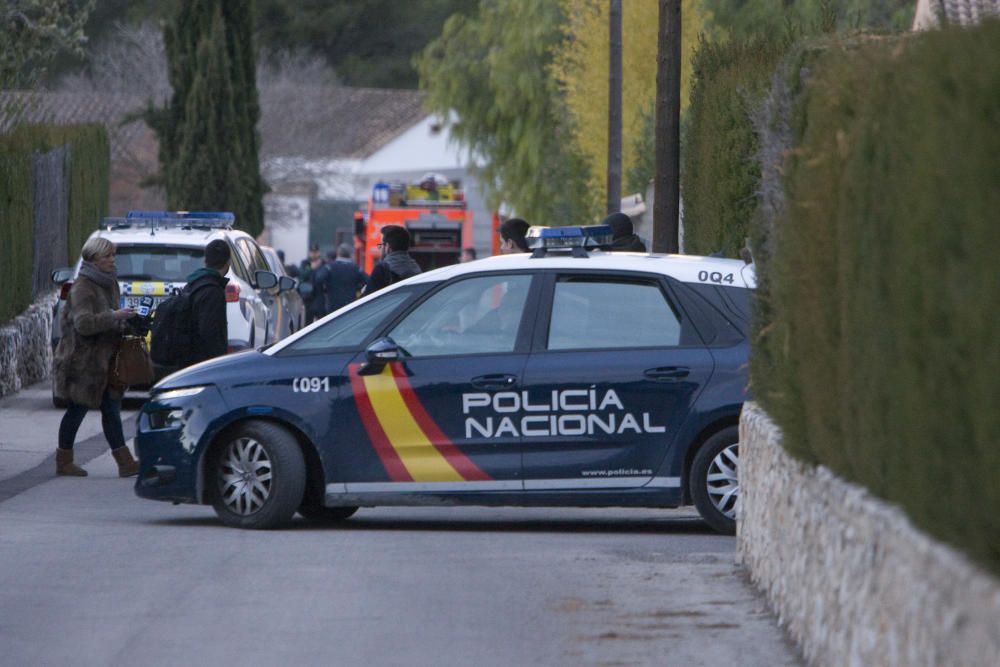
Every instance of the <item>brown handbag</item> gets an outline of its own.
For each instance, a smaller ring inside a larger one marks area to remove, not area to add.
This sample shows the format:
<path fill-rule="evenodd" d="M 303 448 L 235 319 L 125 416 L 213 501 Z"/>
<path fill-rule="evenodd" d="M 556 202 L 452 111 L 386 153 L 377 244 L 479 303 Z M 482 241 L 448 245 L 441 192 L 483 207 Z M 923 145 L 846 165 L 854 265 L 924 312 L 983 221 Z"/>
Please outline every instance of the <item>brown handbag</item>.
<path fill-rule="evenodd" d="M 109 382 L 112 386 L 121 387 L 153 384 L 154 376 L 154 371 L 144 338 L 133 336 L 123 336 L 117 350 L 111 359 L 109 370 Z"/>

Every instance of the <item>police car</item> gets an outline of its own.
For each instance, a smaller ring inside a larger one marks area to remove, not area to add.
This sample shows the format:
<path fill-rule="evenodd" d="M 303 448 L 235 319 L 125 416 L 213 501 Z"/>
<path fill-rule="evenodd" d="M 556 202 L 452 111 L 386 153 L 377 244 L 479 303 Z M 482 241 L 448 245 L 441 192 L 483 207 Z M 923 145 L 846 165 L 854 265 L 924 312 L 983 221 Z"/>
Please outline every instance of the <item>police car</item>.
<path fill-rule="evenodd" d="M 738 414 L 746 397 L 750 290 L 756 285 L 752 266 L 740 261 L 692 256 L 604 252 L 608 227 L 532 228 L 533 254 L 499 256 L 441 268 L 392 285 L 339 310 L 270 348 L 203 362 L 161 380 L 140 413 L 136 443 L 141 466 L 135 492 L 141 497 L 178 503 L 210 503 L 226 525 L 266 529 L 287 522 L 296 511 L 310 520 L 344 520 L 364 505 L 461 505 L 674 507 L 693 502 L 713 529 L 733 533 L 738 492 Z"/>

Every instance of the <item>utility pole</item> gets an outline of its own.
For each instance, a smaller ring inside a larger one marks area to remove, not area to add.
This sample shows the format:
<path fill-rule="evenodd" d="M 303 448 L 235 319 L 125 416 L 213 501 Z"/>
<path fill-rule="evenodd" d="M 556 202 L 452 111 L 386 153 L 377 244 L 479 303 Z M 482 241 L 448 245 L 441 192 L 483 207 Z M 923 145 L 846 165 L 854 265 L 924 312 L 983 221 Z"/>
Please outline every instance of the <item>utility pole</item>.
<path fill-rule="evenodd" d="M 679 185 L 680 151 L 679 117 L 680 107 L 681 0 L 659 0 L 659 18 L 656 85 L 655 154 L 653 241 L 653 252 L 679 253 L 678 237 L 680 189 Z"/>
<path fill-rule="evenodd" d="M 622 183 L 622 77 L 622 0 L 610 0 L 609 37 L 609 92 L 608 131 L 607 184 L 607 214 L 620 211 Z"/>

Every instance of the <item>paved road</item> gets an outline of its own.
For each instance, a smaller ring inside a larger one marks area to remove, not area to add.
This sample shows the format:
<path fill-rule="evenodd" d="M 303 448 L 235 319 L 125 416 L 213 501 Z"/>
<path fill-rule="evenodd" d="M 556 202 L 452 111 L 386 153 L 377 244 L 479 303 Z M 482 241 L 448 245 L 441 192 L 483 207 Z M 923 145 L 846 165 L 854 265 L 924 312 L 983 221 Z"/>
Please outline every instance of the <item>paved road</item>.
<path fill-rule="evenodd" d="M 340 528 L 318 527 L 301 519 L 284 531 L 252 532 L 223 528 L 209 507 L 174 506 L 135 498 L 131 480 L 121 480 L 106 449 L 87 463 L 89 478 L 53 478 L 45 460 L 32 479 L 21 473 L 0 481 L 0 532 L 0 661 L 4 665 L 173 665 L 177 664 L 432 665 L 801 665 L 766 606 L 733 563 L 734 539 L 712 534 L 691 511 L 434 508 L 365 508 Z M 40 411 L 25 450 L 43 452 L 61 413 Z M 99 436 L 88 445 L 99 454 Z"/>

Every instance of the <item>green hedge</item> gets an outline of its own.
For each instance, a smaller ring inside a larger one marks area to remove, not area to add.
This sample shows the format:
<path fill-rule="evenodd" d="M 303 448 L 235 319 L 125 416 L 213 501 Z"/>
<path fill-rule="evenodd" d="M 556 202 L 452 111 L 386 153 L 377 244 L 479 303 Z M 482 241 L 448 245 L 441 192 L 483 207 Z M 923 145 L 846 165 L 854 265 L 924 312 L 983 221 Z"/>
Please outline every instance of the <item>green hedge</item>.
<path fill-rule="evenodd" d="M 109 208 L 110 152 L 107 131 L 103 126 L 94 124 L 73 125 L 36 125 L 20 128 L 14 135 L 20 135 L 35 151 L 47 151 L 66 144 L 69 148 L 68 165 L 69 183 L 67 252 L 71 262 L 75 261 L 85 240 L 99 225 L 102 218 L 106 216 Z"/>
<path fill-rule="evenodd" d="M 25 149 L 23 143 L 9 136 L 0 136 L 0 327 L 25 310 L 32 300 L 32 266 L 33 256 L 31 152 Z"/>
<path fill-rule="evenodd" d="M 690 108 L 686 115 L 682 160 L 681 183 L 684 206 L 684 251 L 694 254 L 709 254 L 721 251 L 728 257 L 737 257 L 749 234 L 749 226 L 757 206 L 756 192 L 761 178 L 758 157 L 758 137 L 751 118 L 769 88 L 777 63 L 790 45 L 786 36 L 764 36 L 753 39 L 713 43 L 702 40 L 694 57 Z"/>
<path fill-rule="evenodd" d="M 1000 242 L 1000 131 L 1000 58 L 1000 21 L 972 29 L 952 29 L 846 47 L 831 46 L 817 60 L 797 118 L 792 156 L 786 165 L 786 209 L 778 228 L 775 257 L 763 270 L 771 284 L 770 322 L 759 322 L 752 363 L 753 391 L 784 430 L 786 448 L 802 459 L 823 464 L 903 508 L 920 528 L 962 549 L 993 572 L 1000 574 L 1000 409 L 1000 353 L 994 320 L 1000 297 L 996 255 Z"/>
<path fill-rule="evenodd" d="M 96 229 L 108 210 L 110 169 L 110 155 L 107 131 L 102 125 L 22 125 L 11 134 L 0 136 L 0 323 L 8 321 L 24 310 L 32 301 L 33 213 L 32 153 L 48 151 L 63 145 L 68 145 L 68 170 L 69 186 L 67 233 L 67 256 L 71 262 L 75 260 L 87 236 Z"/>

